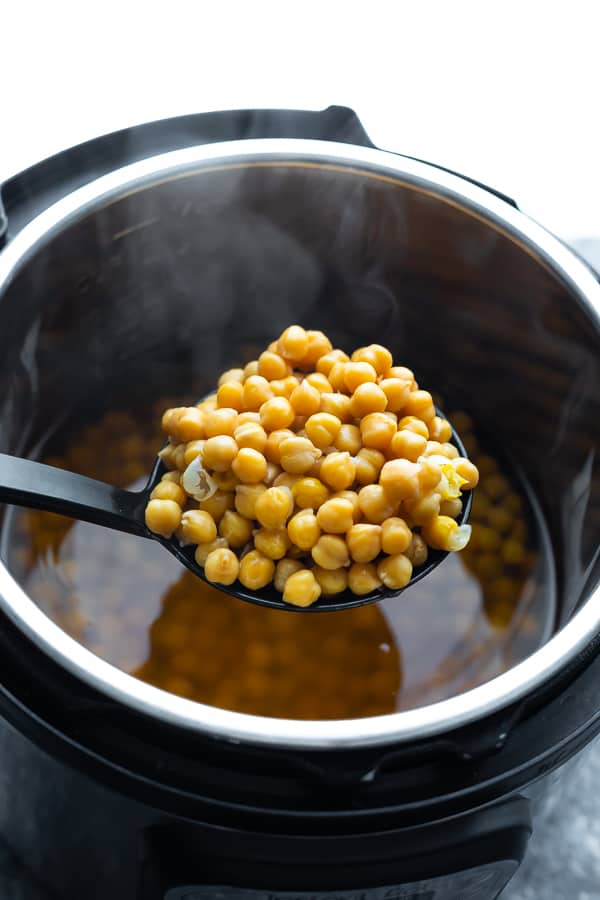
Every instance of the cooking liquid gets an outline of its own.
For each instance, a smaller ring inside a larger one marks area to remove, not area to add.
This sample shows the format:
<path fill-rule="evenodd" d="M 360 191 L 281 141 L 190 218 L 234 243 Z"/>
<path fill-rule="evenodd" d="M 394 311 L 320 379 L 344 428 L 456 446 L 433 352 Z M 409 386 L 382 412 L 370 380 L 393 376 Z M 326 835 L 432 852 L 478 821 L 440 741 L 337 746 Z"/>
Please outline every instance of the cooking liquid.
<path fill-rule="evenodd" d="M 197 579 L 156 543 L 45 512 L 18 510 L 7 520 L 8 565 L 26 591 L 54 622 L 94 653 L 123 670 L 169 692 L 210 705 L 257 715 L 302 719 L 360 718 L 413 708 L 450 697 L 484 682 L 522 661 L 549 638 L 555 621 L 554 574 L 545 528 L 528 492 L 480 443 L 467 418 L 460 414 L 453 420 L 482 475 L 470 520 L 474 527 L 471 545 L 460 554 L 451 555 L 429 576 L 396 598 L 345 612 L 302 614 L 265 609 L 239 601 Z M 169 400 L 161 400 L 153 409 L 107 413 L 100 422 L 76 434 L 60 455 L 44 456 L 44 461 L 122 486 L 142 488 L 161 442 L 158 421 Z"/>

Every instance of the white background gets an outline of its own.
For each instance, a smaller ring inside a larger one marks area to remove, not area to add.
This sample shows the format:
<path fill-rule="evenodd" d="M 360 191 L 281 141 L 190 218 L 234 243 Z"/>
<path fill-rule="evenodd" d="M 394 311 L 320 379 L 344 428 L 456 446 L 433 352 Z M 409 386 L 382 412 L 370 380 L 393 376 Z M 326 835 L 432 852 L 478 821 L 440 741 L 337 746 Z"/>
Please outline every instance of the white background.
<path fill-rule="evenodd" d="M 80 2 L 0 0 L 0 179 L 57 150 L 101 133 L 146 120 L 207 109 L 275 106 L 319 109 L 334 103 L 353 106 L 376 145 L 441 163 L 497 187 L 515 198 L 523 209 L 564 238 L 600 236 L 600 8 L 597 0 L 491 2 L 400 2 L 396 0 L 269 2 L 234 0 L 139 2 Z"/>

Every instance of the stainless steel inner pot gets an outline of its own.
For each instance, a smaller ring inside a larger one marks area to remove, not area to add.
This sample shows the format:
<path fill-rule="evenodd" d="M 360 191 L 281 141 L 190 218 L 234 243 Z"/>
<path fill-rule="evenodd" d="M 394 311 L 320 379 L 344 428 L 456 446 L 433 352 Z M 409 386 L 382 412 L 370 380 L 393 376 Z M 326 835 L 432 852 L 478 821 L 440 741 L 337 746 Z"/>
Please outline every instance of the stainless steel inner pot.
<path fill-rule="evenodd" d="M 388 744 L 433 735 L 480 718 L 528 694 L 576 656 L 600 629 L 599 557 L 600 478 L 596 455 L 600 430 L 600 284 L 570 250 L 519 211 L 484 190 L 431 166 L 383 152 L 346 145 L 298 140 L 257 140 L 190 148 L 151 158 L 114 172 L 74 192 L 34 219 L 0 255 L 0 450 L 35 455 L 58 423 L 81 410 L 110 405 L 110 397 L 188 387 L 198 397 L 211 387 L 218 372 L 247 357 L 289 323 L 299 321 L 324 330 L 342 347 L 380 340 L 455 405 L 462 405 L 510 453 L 535 491 L 549 527 L 557 569 L 560 629 L 545 646 L 508 672 L 471 691 L 423 708 L 370 719 L 314 722 L 260 718 L 204 706 L 164 693 L 106 664 L 65 634 L 28 598 L 5 565 L 0 565 L 0 601 L 4 610 L 33 641 L 71 672 L 127 705 L 182 726 L 228 739 L 293 747 L 334 747 Z"/>

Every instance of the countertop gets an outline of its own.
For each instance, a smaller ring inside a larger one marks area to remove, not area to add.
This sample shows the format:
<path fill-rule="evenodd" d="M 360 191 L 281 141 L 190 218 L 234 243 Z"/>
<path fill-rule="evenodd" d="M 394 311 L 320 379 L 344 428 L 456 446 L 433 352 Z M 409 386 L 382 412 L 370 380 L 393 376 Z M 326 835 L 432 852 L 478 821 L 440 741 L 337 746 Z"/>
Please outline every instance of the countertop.
<path fill-rule="evenodd" d="M 208 109 L 279 107 L 319 109 L 334 103 L 354 107 L 376 146 L 440 163 L 467 174 L 516 198 L 521 208 L 578 249 L 600 269 L 600 145 L 595 110 L 598 79 L 598 9 L 584 0 L 563 4 L 539 4 L 458 2 L 405 5 L 372 0 L 368 6 L 351 0 L 306 0 L 299 8 L 262 0 L 252 3 L 205 4 L 108 1 L 100 6 L 78 5 L 61 0 L 49 5 L 21 0 L 0 9 L 4 86 L 0 127 L 0 182 L 39 159 L 98 134 L 144 121 Z M 534 832 L 525 861 L 501 900 L 596 900 L 600 894 L 600 742 L 596 742 L 566 785 L 561 801 Z M 0 897 L 4 900 L 50 900 L 6 848 L 0 845 Z"/>

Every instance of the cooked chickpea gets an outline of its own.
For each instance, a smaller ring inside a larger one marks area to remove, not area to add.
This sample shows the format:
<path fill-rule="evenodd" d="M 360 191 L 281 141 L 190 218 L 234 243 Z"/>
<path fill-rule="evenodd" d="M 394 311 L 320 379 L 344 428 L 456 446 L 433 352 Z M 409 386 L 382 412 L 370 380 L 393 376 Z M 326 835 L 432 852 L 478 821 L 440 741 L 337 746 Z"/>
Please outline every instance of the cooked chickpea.
<path fill-rule="evenodd" d="M 423 538 L 428 545 L 435 549 L 446 551 L 455 551 L 463 549 L 469 541 L 471 534 L 471 525 L 459 525 L 454 519 L 444 516 L 437 516 L 424 523 L 421 532 Z"/>
<path fill-rule="evenodd" d="M 361 488 L 358 494 L 358 500 L 361 511 L 370 523 L 376 524 L 380 524 L 395 514 L 397 507 L 397 503 L 393 501 L 380 484 L 370 484 Z"/>
<path fill-rule="evenodd" d="M 336 417 L 343 423 L 348 423 L 352 421 L 353 415 L 351 409 L 351 399 L 348 395 L 341 393 L 335 393 L 323 392 L 320 396 L 320 412 L 330 414 Z"/>
<path fill-rule="evenodd" d="M 191 441 L 186 444 L 184 454 L 184 460 L 186 467 L 196 458 L 202 455 L 205 442 L 205 440 L 194 440 L 196 441 Z"/>
<path fill-rule="evenodd" d="M 309 339 L 307 333 L 304 328 L 296 325 L 292 325 L 284 330 L 277 343 L 277 350 L 285 360 L 291 363 L 296 364 L 306 356 L 309 348 Z"/>
<path fill-rule="evenodd" d="M 350 453 L 351 456 L 356 456 L 362 447 L 362 442 L 359 427 L 352 424 L 342 424 L 342 425 L 334 442 L 334 446 L 338 451 Z"/>
<path fill-rule="evenodd" d="M 439 465 L 434 460 L 423 458 L 418 464 L 418 478 L 421 494 L 427 494 L 432 492 L 439 485 L 442 474 Z"/>
<path fill-rule="evenodd" d="M 297 415 L 309 416 L 319 411 L 321 406 L 321 392 L 314 386 L 305 380 L 295 388 L 290 396 L 290 402 L 292 407 Z"/>
<path fill-rule="evenodd" d="M 381 580 L 378 575 L 377 569 L 373 563 L 360 563 L 356 562 L 351 565 L 348 574 L 348 584 L 350 589 L 355 595 L 362 596 L 366 595 L 378 589 L 381 585 Z"/>
<path fill-rule="evenodd" d="M 377 575 L 386 588 L 395 590 L 399 590 L 405 587 L 411 580 L 413 568 L 411 561 L 406 555 L 400 554 L 391 555 L 381 560 L 377 566 Z"/>
<path fill-rule="evenodd" d="M 347 452 L 342 452 L 334 451 L 326 456 L 322 463 L 320 472 L 321 480 L 336 491 L 341 491 L 347 489 L 352 485 L 356 477 L 356 466 L 354 461 Z"/>
<path fill-rule="evenodd" d="M 173 481 L 162 479 L 152 491 L 150 495 L 150 499 L 169 500 L 176 502 L 181 508 L 185 504 L 187 497 L 186 493 L 181 486 Z"/>
<path fill-rule="evenodd" d="M 306 332 L 308 342 L 308 346 L 306 351 L 302 357 L 297 363 L 297 367 L 303 371 L 306 371 L 315 368 L 319 358 L 331 352 L 332 346 L 329 340 L 323 332 L 314 330 L 310 330 Z"/>
<path fill-rule="evenodd" d="M 292 494 L 297 506 L 301 508 L 317 509 L 329 498 L 329 490 L 319 479 L 311 477 L 301 477 L 295 483 L 292 488 Z"/>
<path fill-rule="evenodd" d="M 175 465 L 180 472 L 183 472 L 187 468 L 185 460 L 185 453 L 187 445 L 183 443 L 176 446 L 173 452 L 172 457 Z"/>
<path fill-rule="evenodd" d="M 349 393 L 345 382 L 345 371 L 346 363 L 340 361 L 335 363 L 330 369 L 327 376 L 333 392 Z"/>
<path fill-rule="evenodd" d="M 178 419 L 176 429 L 176 433 L 180 442 L 186 442 L 199 439 L 206 437 L 205 425 L 206 419 L 206 414 L 201 410 L 195 407 L 184 409 L 182 414 Z"/>
<path fill-rule="evenodd" d="M 289 374 L 289 367 L 285 360 L 278 353 L 272 352 L 267 350 L 260 355 L 258 359 L 258 374 L 270 381 L 284 378 Z"/>
<path fill-rule="evenodd" d="M 294 505 L 292 493 L 288 487 L 282 486 L 273 486 L 260 494 L 256 500 L 254 511 L 254 516 L 265 529 L 276 530 L 284 527 L 293 510 Z"/>
<path fill-rule="evenodd" d="M 282 470 L 275 479 L 272 486 L 277 487 L 285 487 L 293 490 L 294 485 L 300 480 L 302 476 L 293 474 Z"/>
<path fill-rule="evenodd" d="M 296 572 L 301 570 L 303 566 L 301 562 L 297 560 L 286 557 L 279 560 L 276 565 L 273 583 L 275 588 L 278 592 L 282 593 L 285 587 L 285 583 L 290 576 Z"/>
<path fill-rule="evenodd" d="M 376 383 L 377 379 L 377 373 L 371 364 L 367 362 L 351 362 L 344 364 L 344 383 L 348 391 L 353 395 L 359 385 L 368 382 Z"/>
<path fill-rule="evenodd" d="M 382 523 L 381 530 L 381 544 L 383 552 L 390 555 L 395 555 L 405 553 L 411 544 L 413 534 L 405 520 L 399 517 L 389 517 Z"/>
<path fill-rule="evenodd" d="M 441 498 L 439 494 L 434 492 L 423 497 L 412 500 L 405 500 L 403 504 L 403 510 L 409 519 L 416 525 L 422 525 L 429 520 L 439 515 L 440 511 Z"/>
<path fill-rule="evenodd" d="M 233 368 L 224 372 L 220 377 L 218 381 L 218 386 L 234 382 L 243 383 L 245 377 L 243 368 Z"/>
<path fill-rule="evenodd" d="M 204 500 L 199 503 L 199 508 L 209 513 L 217 524 L 221 520 L 226 510 L 234 508 L 234 493 L 217 490 L 212 496 Z"/>
<path fill-rule="evenodd" d="M 384 378 L 379 381 L 379 387 L 386 397 L 386 408 L 391 411 L 397 413 L 402 411 L 410 393 L 410 384 L 398 378 Z"/>
<path fill-rule="evenodd" d="M 181 535 L 185 544 L 194 544 L 209 543 L 215 539 L 217 535 L 217 527 L 215 521 L 211 515 L 206 511 L 198 509 L 193 509 L 184 512 L 181 518 Z"/>
<path fill-rule="evenodd" d="M 242 585 L 248 589 L 254 591 L 258 590 L 264 587 L 272 581 L 275 570 L 275 565 L 273 561 L 256 550 L 252 550 L 241 558 L 238 577 Z"/>
<path fill-rule="evenodd" d="M 394 434 L 390 442 L 388 449 L 388 456 L 395 458 L 402 458 L 415 462 L 425 451 L 427 444 L 426 438 L 408 429 L 402 429 Z"/>
<path fill-rule="evenodd" d="M 279 429 L 271 432 L 268 436 L 264 452 L 268 460 L 276 464 L 280 464 L 281 458 L 281 444 L 284 440 L 297 436 L 289 429 Z"/>
<path fill-rule="evenodd" d="M 237 424 L 238 413 L 236 409 L 224 407 L 209 411 L 205 415 L 205 422 L 204 427 L 207 438 L 223 435 L 233 436 L 233 433 Z"/>
<path fill-rule="evenodd" d="M 326 376 L 318 372 L 313 372 L 307 375 L 306 374 L 304 381 L 316 389 L 320 393 L 332 393 L 332 387 Z"/>
<path fill-rule="evenodd" d="M 443 500 L 440 504 L 439 514 L 449 516 L 456 519 L 462 511 L 463 506 L 462 501 L 458 498 L 453 499 Z"/>
<path fill-rule="evenodd" d="M 377 481 L 381 470 L 385 462 L 385 458 L 383 454 L 374 448 L 363 447 L 358 453 L 355 458 L 356 478 L 357 482 L 361 485 L 366 485 L 371 484 Z"/>
<path fill-rule="evenodd" d="M 259 410 L 263 403 L 270 399 L 274 395 L 268 382 L 262 375 L 252 375 L 244 382 L 244 405 L 246 409 L 250 411 Z"/>
<path fill-rule="evenodd" d="M 312 510 L 306 509 L 295 514 L 289 521 L 287 525 L 287 529 L 289 537 L 293 544 L 305 551 L 313 548 L 320 538 L 321 531 L 316 517 Z"/>
<path fill-rule="evenodd" d="M 233 492 L 239 481 L 233 472 L 230 469 L 225 472 L 213 472 L 212 476 L 218 488 L 227 492 Z"/>
<path fill-rule="evenodd" d="M 385 489 L 389 496 L 398 501 L 418 498 L 421 493 L 421 487 L 419 481 L 419 466 L 415 463 L 405 459 L 395 459 L 387 461 L 382 468 L 379 479 L 379 484 Z"/>
<path fill-rule="evenodd" d="M 276 530 L 260 529 L 254 533 L 254 542 L 255 548 L 268 558 L 275 560 L 281 560 L 285 555 L 290 546 L 291 542 L 286 529 L 284 527 Z"/>
<path fill-rule="evenodd" d="M 283 440 L 280 446 L 280 463 L 284 470 L 292 474 L 303 474 L 310 468 L 314 461 L 321 455 L 321 451 L 314 446 L 312 442 L 308 438 L 298 437 L 293 437 Z"/>
<path fill-rule="evenodd" d="M 342 592 L 348 588 L 348 573 L 347 569 L 342 567 L 335 569 L 326 569 L 320 566 L 314 565 L 312 571 L 320 587 L 324 596 L 332 596 Z"/>
<path fill-rule="evenodd" d="M 267 462 L 263 454 L 249 447 L 239 449 L 239 451 L 231 464 L 231 468 L 241 483 L 257 483 L 263 480 L 265 476 L 267 467 Z"/>
<path fill-rule="evenodd" d="M 227 540 L 229 546 L 235 548 L 240 548 L 245 546 L 250 540 L 252 536 L 253 526 L 253 522 L 236 511 L 230 510 L 226 510 L 219 524 L 219 535 Z"/>
<path fill-rule="evenodd" d="M 336 438 L 341 428 L 341 421 L 335 416 L 329 413 L 323 413 L 319 412 L 309 417 L 305 424 L 307 436 L 314 446 L 322 450 L 332 445 Z"/>
<path fill-rule="evenodd" d="M 384 414 L 375 412 L 369 414 L 362 418 L 360 424 L 361 438 L 364 446 L 370 447 L 381 450 L 387 449 L 396 431 L 396 423 Z"/>
<path fill-rule="evenodd" d="M 320 358 L 317 362 L 316 367 L 317 371 L 322 373 L 326 376 L 328 376 L 334 364 L 340 362 L 344 363 L 349 361 L 348 355 L 343 351 L 339 349 L 334 349 Z"/>
<path fill-rule="evenodd" d="M 260 416 L 258 411 L 245 411 L 238 414 L 237 427 L 244 425 L 250 422 L 260 424 Z"/>
<path fill-rule="evenodd" d="M 209 552 L 206 558 L 204 566 L 205 575 L 208 581 L 219 584 L 230 585 L 235 582 L 238 576 L 240 566 L 238 558 L 230 549 L 224 548 L 218 548 Z"/>
<path fill-rule="evenodd" d="M 350 409 L 354 418 L 361 418 L 371 413 L 382 412 L 386 410 L 387 402 L 387 398 L 380 386 L 371 382 L 365 382 L 358 385 L 351 398 L 350 405 Z"/>
<path fill-rule="evenodd" d="M 202 459 L 204 467 L 217 471 L 226 471 L 231 465 L 239 451 L 239 449 L 233 437 L 226 435 L 213 436 L 207 440 L 202 451 Z"/>
<path fill-rule="evenodd" d="M 428 425 L 430 439 L 444 443 L 449 441 L 452 435 L 452 429 L 448 420 L 436 415 L 431 420 Z"/>
<path fill-rule="evenodd" d="M 252 360 L 246 364 L 243 370 L 244 374 L 244 382 L 249 378 L 258 374 L 258 360 Z"/>
<path fill-rule="evenodd" d="M 209 554 L 215 550 L 222 548 L 227 548 L 227 542 L 223 537 L 218 537 L 209 543 L 199 544 L 196 548 L 194 554 L 195 561 L 199 566 L 204 567 Z"/>
<path fill-rule="evenodd" d="M 217 393 L 217 406 L 220 408 L 232 408 L 238 411 L 244 410 L 244 391 L 242 382 L 234 381 L 236 382 L 226 382 L 219 386 Z"/>
<path fill-rule="evenodd" d="M 408 430 L 420 435 L 425 438 L 426 442 L 429 438 L 429 433 L 428 426 L 420 419 L 415 416 L 411 415 L 402 417 L 398 422 L 398 430 Z"/>
<path fill-rule="evenodd" d="M 302 569 L 291 574 L 286 580 L 282 597 L 283 601 L 289 604 L 303 608 L 311 605 L 317 601 L 321 595 L 322 591 L 312 571 L 308 569 Z"/>
<path fill-rule="evenodd" d="M 413 534 L 411 542 L 405 553 L 415 568 L 425 564 L 428 557 L 428 549 L 427 545 L 423 539 L 419 534 Z"/>
<path fill-rule="evenodd" d="M 274 380 L 269 383 L 274 396 L 284 397 L 289 400 L 291 396 L 300 383 L 298 377 L 289 374 L 285 379 Z"/>
<path fill-rule="evenodd" d="M 264 484 L 268 486 L 272 486 L 276 478 L 282 473 L 282 469 L 277 465 L 267 460 L 267 469 L 264 480 Z"/>
<path fill-rule="evenodd" d="M 479 481 L 479 473 L 477 467 L 469 460 L 465 458 L 457 458 L 453 463 L 454 469 L 465 481 L 464 489 L 470 490 L 476 487 Z M 496 493 L 496 497 L 504 495 L 508 486 L 508 481 L 502 476 L 488 476 L 487 481 L 487 493 L 491 496 L 489 488 L 490 479 L 495 478 L 493 489 Z"/>
<path fill-rule="evenodd" d="M 235 489 L 235 508 L 240 514 L 249 519 L 256 519 L 256 504 L 260 496 L 265 493 L 267 489 L 264 484 L 238 484 Z"/>
<path fill-rule="evenodd" d="M 378 556 L 382 548 L 382 530 L 379 525 L 363 523 L 352 525 L 347 534 L 346 539 L 349 551 L 352 558 L 355 562 L 362 563 L 370 562 Z"/>
<path fill-rule="evenodd" d="M 436 414 L 431 394 L 423 390 L 414 390 L 409 395 L 405 403 L 403 410 L 406 415 L 413 415 L 420 419 L 427 424 L 432 421 Z"/>
<path fill-rule="evenodd" d="M 336 535 L 327 534 L 321 536 L 311 549 L 311 554 L 314 561 L 317 565 L 325 569 L 333 570 L 348 565 L 350 560 L 347 546 L 344 539 Z"/>
<path fill-rule="evenodd" d="M 149 530 L 166 538 L 170 538 L 180 525 L 182 513 L 181 506 L 173 500 L 167 499 L 151 499 L 146 507 L 145 514 L 145 523 Z"/>
<path fill-rule="evenodd" d="M 249 447 L 262 453 L 265 449 L 267 441 L 267 434 L 262 425 L 252 422 L 246 422 L 236 427 L 233 435 L 237 445 L 240 449 L 244 447 Z"/>
<path fill-rule="evenodd" d="M 291 425 L 295 417 L 295 412 L 289 400 L 284 397 L 273 397 L 262 404 L 259 411 L 262 425 L 266 432 L 270 432 L 287 428 Z"/>
<path fill-rule="evenodd" d="M 353 521 L 357 522 L 361 519 L 362 515 L 359 504 L 358 494 L 352 490 L 342 490 L 331 495 L 331 499 L 335 499 L 340 498 L 348 501 L 351 503 L 353 510 Z"/>
<path fill-rule="evenodd" d="M 372 365 L 378 376 L 385 376 L 391 368 L 393 363 L 392 355 L 388 349 L 381 345 L 377 344 L 373 344 L 359 348 L 352 353 L 351 361 L 366 362 Z"/>
<path fill-rule="evenodd" d="M 351 502 L 343 498 L 333 498 L 324 502 L 317 511 L 316 515 L 318 524 L 322 532 L 333 534 L 343 534 L 352 528 L 354 520 L 353 517 L 354 510 Z"/>

